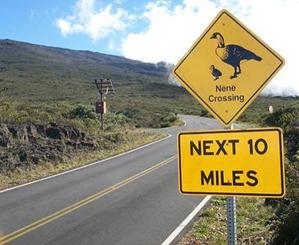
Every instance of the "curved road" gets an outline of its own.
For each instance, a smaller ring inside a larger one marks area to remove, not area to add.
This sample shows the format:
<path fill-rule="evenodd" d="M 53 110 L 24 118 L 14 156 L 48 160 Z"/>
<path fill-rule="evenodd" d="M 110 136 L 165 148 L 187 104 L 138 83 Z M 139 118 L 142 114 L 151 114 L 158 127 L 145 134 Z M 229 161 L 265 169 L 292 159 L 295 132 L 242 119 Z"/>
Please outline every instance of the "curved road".
<path fill-rule="evenodd" d="M 192 116 L 181 116 L 187 122 L 187 126 L 169 128 L 160 130 L 172 135 L 161 141 L 125 154 L 99 162 L 84 168 L 47 179 L 22 187 L 0 192 L 0 234 L 4 234 L 0 240 L 0 244 L 23 244 L 32 245 L 53 244 L 57 245 L 80 244 L 88 245 L 99 244 L 111 245 L 122 244 L 134 245 L 161 244 L 185 218 L 200 202 L 203 198 L 183 195 L 178 193 L 177 179 L 176 136 L 179 131 L 186 130 L 192 130 L 213 129 L 222 127 L 215 120 L 211 119 Z"/>

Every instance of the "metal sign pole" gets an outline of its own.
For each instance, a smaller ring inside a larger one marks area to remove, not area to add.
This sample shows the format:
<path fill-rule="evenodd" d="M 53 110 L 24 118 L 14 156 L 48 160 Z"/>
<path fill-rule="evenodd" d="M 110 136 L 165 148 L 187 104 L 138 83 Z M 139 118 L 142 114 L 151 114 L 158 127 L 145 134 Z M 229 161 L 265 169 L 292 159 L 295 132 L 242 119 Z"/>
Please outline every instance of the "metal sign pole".
<path fill-rule="evenodd" d="M 227 207 L 227 244 L 230 245 L 236 245 L 237 243 L 237 238 L 236 219 L 236 201 L 235 197 L 228 197 L 226 201 Z"/>
<path fill-rule="evenodd" d="M 234 197 L 227 197 L 226 203 L 227 205 L 227 244 L 230 245 L 237 245 L 237 236 L 236 217 L 236 198 Z M 234 129 L 233 123 L 230 128 L 230 129 Z"/>

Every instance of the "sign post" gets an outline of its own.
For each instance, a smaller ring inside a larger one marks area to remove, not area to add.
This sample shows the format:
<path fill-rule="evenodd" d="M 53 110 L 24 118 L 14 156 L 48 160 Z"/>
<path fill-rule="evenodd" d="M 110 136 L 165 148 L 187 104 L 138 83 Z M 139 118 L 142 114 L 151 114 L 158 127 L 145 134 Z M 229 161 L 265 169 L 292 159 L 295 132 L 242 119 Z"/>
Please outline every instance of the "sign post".
<path fill-rule="evenodd" d="M 236 205 L 236 198 L 234 197 L 228 197 L 226 201 L 227 209 L 227 241 L 228 245 L 236 245 L 237 243 L 237 226 Z"/>
<path fill-rule="evenodd" d="M 285 195 L 285 186 L 282 133 L 279 128 L 236 130 L 229 128 L 254 100 L 284 64 L 284 59 L 230 13 L 226 10 L 222 10 L 188 51 L 174 67 L 172 74 L 200 103 L 212 115 L 227 128 L 232 130 L 219 131 L 181 132 L 178 137 L 179 190 L 184 194 L 215 195 L 227 196 L 227 207 L 228 245 L 237 245 L 236 218 L 236 203 L 235 196 L 271 197 L 280 198 Z"/>
<path fill-rule="evenodd" d="M 236 204 L 236 198 L 234 197 L 227 197 L 226 199 L 227 217 L 227 241 L 228 245 L 237 245 L 237 223 Z M 234 129 L 234 125 L 232 124 L 230 128 L 230 129 Z"/>

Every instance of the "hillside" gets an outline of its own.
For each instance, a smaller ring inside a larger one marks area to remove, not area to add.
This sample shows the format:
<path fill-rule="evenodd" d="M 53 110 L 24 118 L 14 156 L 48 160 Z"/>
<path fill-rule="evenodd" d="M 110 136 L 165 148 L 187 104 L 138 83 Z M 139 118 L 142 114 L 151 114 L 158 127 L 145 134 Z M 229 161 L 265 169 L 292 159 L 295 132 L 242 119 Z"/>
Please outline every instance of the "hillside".
<path fill-rule="evenodd" d="M 191 107 L 190 112 L 196 108 L 196 102 L 181 87 L 167 85 L 168 69 L 162 63 L 157 65 L 127 59 L 120 57 L 85 51 L 78 51 L 37 45 L 9 40 L 0 40 L 0 184 L 15 182 L 14 178 L 8 177 L 11 171 L 18 169 L 29 169 L 27 178 L 16 173 L 16 179 L 31 179 L 30 167 L 35 166 L 41 166 L 36 171 L 37 176 L 42 176 L 44 171 L 48 174 L 47 166 L 52 170 L 53 165 L 42 165 L 46 163 L 53 163 L 58 164 L 54 171 L 73 167 L 77 164 L 84 164 L 89 161 L 109 156 L 130 149 L 161 137 L 161 135 L 140 129 L 135 127 L 164 127 L 177 123 L 177 116 L 173 113 Z M 99 122 L 94 110 L 94 104 L 97 98 L 97 92 L 93 80 L 97 77 L 112 78 L 117 95 L 108 98 L 109 111 L 105 116 L 105 131 L 99 130 Z M 70 166 L 64 162 L 71 162 Z"/>
<path fill-rule="evenodd" d="M 93 105 L 98 95 L 93 81 L 95 77 L 112 78 L 117 92 L 115 96 L 108 98 L 109 111 L 122 112 L 134 118 L 138 126 L 153 126 L 155 118 L 159 118 L 161 114 L 169 112 L 193 114 L 206 114 L 198 102 L 181 87 L 169 85 L 167 81 L 169 72 L 169 68 L 162 63 L 158 64 L 145 63 L 116 56 L 87 51 L 81 51 L 37 45 L 5 39 L 0 41 L 0 91 L 4 90 L 3 94 L 11 97 L 15 100 L 24 103 L 30 102 L 37 106 L 56 104 L 61 101 L 75 106 L 79 103 L 87 105 Z M 259 97 L 241 118 L 245 120 L 257 119 L 257 116 L 268 112 L 268 105 L 273 105 L 275 109 L 284 106 L 299 104 L 298 98 L 276 97 Z"/>
<path fill-rule="evenodd" d="M 89 99 L 90 95 L 95 91 L 92 82 L 95 77 L 112 78 L 116 86 L 120 87 L 126 85 L 139 85 L 145 82 L 167 82 L 168 69 L 165 66 L 139 62 L 121 57 L 108 55 L 87 51 L 78 51 L 37 45 L 9 40 L 0 40 L 0 88 L 8 88 L 8 95 L 15 95 L 21 99 L 40 100 L 51 100 L 56 99 L 60 100 L 71 99 L 75 99 L 79 97 Z"/>

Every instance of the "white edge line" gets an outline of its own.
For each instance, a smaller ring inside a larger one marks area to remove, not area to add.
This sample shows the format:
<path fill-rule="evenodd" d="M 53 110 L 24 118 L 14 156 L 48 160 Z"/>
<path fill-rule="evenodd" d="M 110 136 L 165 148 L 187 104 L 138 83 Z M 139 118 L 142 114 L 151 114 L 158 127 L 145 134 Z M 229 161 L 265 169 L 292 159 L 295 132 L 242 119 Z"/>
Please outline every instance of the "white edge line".
<path fill-rule="evenodd" d="M 192 212 L 186 217 L 183 221 L 168 237 L 161 245 L 167 245 L 171 244 L 174 240 L 182 231 L 191 221 L 195 216 L 206 204 L 209 200 L 210 200 L 211 196 L 206 196 Z"/>
<path fill-rule="evenodd" d="M 11 187 L 6 189 L 0 190 L 0 194 L 4 193 L 5 192 L 23 187 L 36 183 L 43 181 L 60 176 L 66 174 L 86 168 L 92 166 L 96 164 L 102 163 L 109 160 L 120 157 L 122 156 L 133 152 L 149 146 L 160 142 L 172 137 L 171 133 L 170 135 L 169 133 L 167 136 L 163 138 L 158 140 L 136 148 L 130 150 L 113 156 L 100 160 L 96 161 L 86 165 L 72 169 L 53 175 L 39 179 L 34 181 L 19 185 Z"/>

